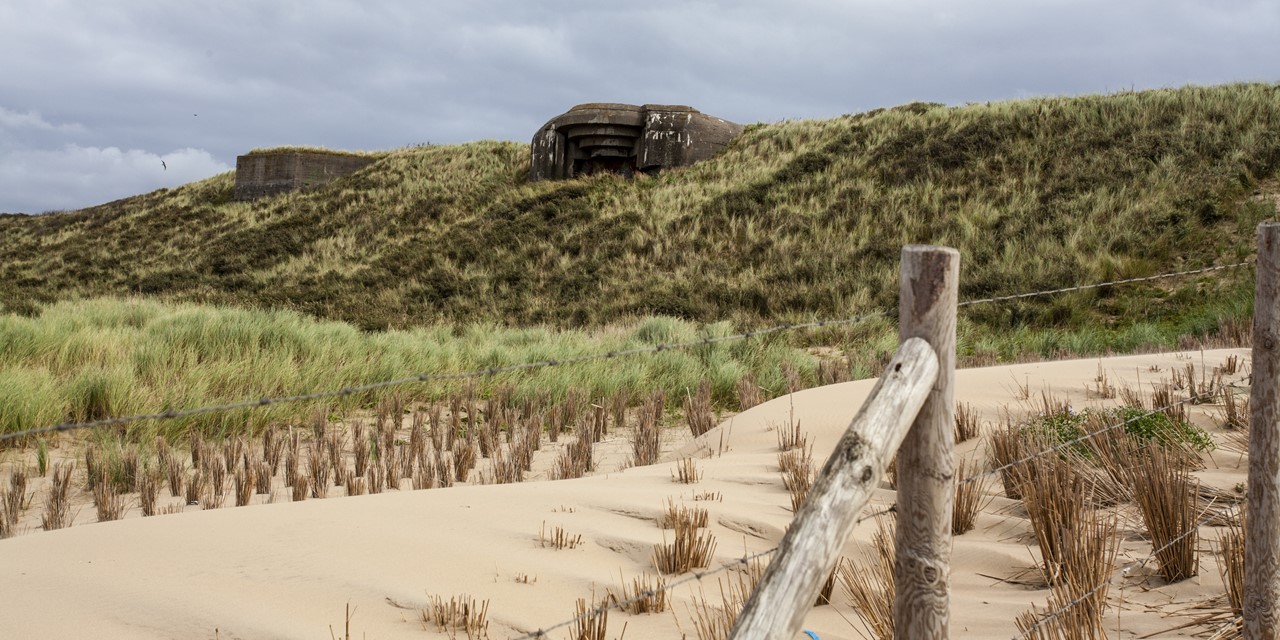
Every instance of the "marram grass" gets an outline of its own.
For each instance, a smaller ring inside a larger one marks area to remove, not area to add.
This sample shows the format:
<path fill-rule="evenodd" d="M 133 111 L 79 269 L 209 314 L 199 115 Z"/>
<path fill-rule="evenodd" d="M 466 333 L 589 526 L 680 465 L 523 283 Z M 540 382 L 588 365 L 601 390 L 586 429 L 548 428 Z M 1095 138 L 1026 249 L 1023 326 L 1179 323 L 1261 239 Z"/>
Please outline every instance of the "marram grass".
<path fill-rule="evenodd" d="M 0 314 L 0 431 L 9 432 L 70 420 L 79 421 L 339 388 L 427 373 L 449 373 L 616 351 L 730 333 L 727 323 L 705 326 L 668 318 L 655 318 L 593 330 L 515 329 L 480 325 L 458 330 L 435 328 L 368 333 L 342 323 L 317 321 L 294 312 L 245 310 L 132 299 L 99 299 L 50 305 L 34 317 Z M 775 396 L 783 390 L 779 372 L 783 361 L 811 374 L 815 359 L 779 342 L 727 341 L 698 348 L 496 375 L 475 380 L 481 391 L 512 385 L 518 394 L 547 394 L 558 399 L 574 388 L 599 398 L 623 392 L 638 401 L 642 393 L 659 389 L 675 399 L 709 379 L 715 398 L 734 398 L 736 382 L 748 371 Z M 272 421 L 300 423 L 315 413 L 317 405 L 292 404 L 136 426 L 147 436 L 155 428 L 170 436 L 194 428 L 209 435 L 251 431 Z M 407 385 L 389 390 L 409 400 L 436 400 L 459 388 L 462 382 Z M 383 393 L 370 393 L 321 405 L 345 410 L 372 406 Z"/>

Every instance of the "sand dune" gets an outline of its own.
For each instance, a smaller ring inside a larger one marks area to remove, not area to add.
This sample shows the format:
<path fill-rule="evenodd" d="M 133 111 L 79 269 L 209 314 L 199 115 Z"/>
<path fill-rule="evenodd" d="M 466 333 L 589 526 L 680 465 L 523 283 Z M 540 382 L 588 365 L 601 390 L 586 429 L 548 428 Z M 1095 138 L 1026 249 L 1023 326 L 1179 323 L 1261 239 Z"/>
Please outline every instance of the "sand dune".
<path fill-rule="evenodd" d="M 515 637 L 571 618 L 576 600 L 652 570 L 651 551 L 665 534 L 654 524 L 669 498 L 692 505 L 696 497 L 718 492 L 722 499 L 695 502 L 709 511 L 719 562 L 775 546 L 791 518 L 789 498 L 778 474 L 776 428 L 795 418 L 812 443 L 819 467 L 873 385 L 867 380 L 807 390 L 745 411 L 667 457 L 695 455 L 704 476 L 696 485 L 673 482 L 673 462 L 571 480 L 386 493 L 361 497 L 220 509 L 149 518 L 135 518 L 50 532 L 33 532 L 0 542 L 0 601 L 5 604 L 0 636 L 55 638 L 326 638 L 341 634 L 346 604 L 353 606 L 352 636 L 376 639 L 448 637 L 420 618 L 428 597 L 466 594 L 489 601 L 490 638 Z M 1044 607 L 1049 590 L 1034 585 L 1034 555 L 1026 521 L 1015 503 L 998 495 L 978 518 L 977 529 L 956 538 L 954 546 L 952 632 L 956 638 L 1014 637 L 1014 617 L 1032 604 Z M 987 424 L 995 422 L 1002 407 L 1017 409 L 1022 387 L 1038 395 L 1043 389 L 1080 407 L 1116 402 L 1089 398 L 1100 365 L 1114 384 L 1144 385 L 1189 363 L 1208 371 L 1232 354 L 1248 359 L 1245 349 L 1025 364 L 959 371 L 956 401 L 972 403 Z M 1204 554 L 1199 577 L 1166 586 L 1150 566 L 1131 572 L 1112 587 L 1110 619 L 1129 637 L 1177 627 L 1202 612 L 1190 608 L 1223 593 L 1212 554 Z M 673 589 L 673 610 L 654 615 L 610 615 L 610 637 L 651 638 L 695 637 L 688 607 L 699 586 L 696 582 Z M 805 625 L 825 640 L 860 637 L 851 621 L 856 616 L 837 589 L 835 606 L 814 607 Z M 1246 464 L 1240 455 L 1217 451 L 1202 474 L 1205 483 L 1227 488 L 1245 480 Z M 1140 534 L 1141 522 L 1122 521 L 1121 563 L 1146 557 L 1152 547 Z M 583 539 L 578 548 L 558 550 L 540 545 L 539 532 L 556 527 Z M 870 521 L 860 524 L 845 550 L 855 555 L 877 528 Z M 895 494 L 884 486 L 870 508 L 891 504 Z M 700 585 L 709 600 L 719 600 L 713 576 Z M 962 457 L 981 453 L 976 439 L 960 446 Z M 1195 421 L 1218 433 L 1202 405 Z M 548 637 L 569 638 L 568 628 L 559 628 Z M 1201 548 L 1216 536 L 1206 527 Z M 1163 636 L 1192 635 L 1194 627 Z"/>

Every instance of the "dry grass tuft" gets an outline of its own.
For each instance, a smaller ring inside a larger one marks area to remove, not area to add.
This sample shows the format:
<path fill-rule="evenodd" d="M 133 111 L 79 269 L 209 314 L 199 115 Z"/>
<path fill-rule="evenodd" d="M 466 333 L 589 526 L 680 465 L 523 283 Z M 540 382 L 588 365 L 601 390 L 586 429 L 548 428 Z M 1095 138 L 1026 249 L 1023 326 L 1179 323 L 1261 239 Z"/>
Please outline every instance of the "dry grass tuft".
<path fill-rule="evenodd" d="M 1001 469 L 1000 475 L 1005 495 L 1011 499 L 1018 500 L 1022 498 L 1019 473 L 1023 465 L 1008 466 L 1033 452 L 1027 442 L 1026 436 L 1020 428 L 1005 420 L 999 428 L 989 433 L 987 449 L 992 467 Z"/>
<path fill-rule="evenodd" d="M 75 464 L 70 462 L 55 462 L 52 467 L 50 478 L 52 484 L 46 497 L 45 509 L 42 518 L 42 528 L 46 530 L 55 530 L 70 526 L 74 519 L 74 514 L 70 511 L 69 494 L 71 479 Z"/>
<path fill-rule="evenodd" d="M 1159 447 L 1150 447 L 1146 455 L 1135 461 L 1136 467 L 1132 475 L 1133 493 L 1156 550 L 1160 574 L 1169 582 L 1175 582 L 1198 575 L 1198 484 L 1179 462 L 1180 457 Z"/>
<path fill-rule="evenodd" d="M 570 638 L 574 640 L 607 640 L 608 607 L 590 605 L 586 599 L 580 598 L 576 600 L 575 616 Z M 591 600 L 594 601 L 594 592 Z"/>
<path fill-rule="evenodd" d="M 662 406 L 663 400 L 659 395 L 655 394 L 648 397 L 642 405 L 638 415 L 637 424 L 631 438 L 632 448 L 632 466 L 647 466 L 657 462 L 660 454 L 661 433 L 659 419 L 663 410 Z"/>
<path fill-rule="evenodd" d="M 807 449 L 791 449 L 778 454 L 778 461 L 784 484 L 790 495 L 792 512 L 797 514 L 814 482 L 814 470 L 811 447 Z"/>
<path fill-rule="evenodd" d="M 765 564 L 758 558 L 747 566 L 745 570 L 735 572 L 733 577 L 725 579 L 716 578 L 721 597 L 719 605 L 713 605 L 708 602 L 701 586 L 692 606 L 695 631 L 698 640 L 727 640 L 734 624 L 766 568 Z"/>
<path fill-rule="evenodd" d="M 1108 637 L 1104 627 L 1104 618 L 1110 571 L 1116 555 L 1118 543 L 1114 518 L 1105 519 L 1096 511 L 1089 511 L 1077 529 L 1078 536 L 1072 540 L 1072 549 L 1061 579 L 1051 586 L 1052 594 L 1043 613 L 1033 606 L 1031 611 L 1020 614 L 1015 620 L 1015 624 L 1025 637 L 1035 640 L 1081 639 L 1104 640 Z"/>
<path fill-rule="evenodd" d="M 161 479 L 160 470 L 155 468 L 148 468 L 139 479 L 139 501 L 142 514 L 145 517 L 156 515 L 157 498 Z"/>
<path fill-rule="evenodd" d="M 1041 572 L 1047 583 L 1056 584 L 1063 580 L 1070 564 L 1074 561 L 1072 556 L 1080 531 L 1092 506 L 1090 500 L 1091 488 L 1085 476 L 1077 472 L 1074 464 L 1055 456 L 1044 456 L 1018 466 L 1019 485 L 1023 503 L 1042 556 Z"/>
<path fill-rule="evenodd" d="M 698 528 L 706 528 L 709 524 L 709 514 L 707 510 L 698 507 L 688 508 L 680 505 L 676 505 L 673 499 L 668 498 L 667 505 L 658 523 L 660 529 L 675 529 L 683 523 Z"/>
<path fill-rule="evenodd" d="M 438 631 L 447 632 L 453 639 L 458 631 L 464 632 L 469 640 L 477 640 L 488 637 L 488 625 L 487 616 L 489 601 L 485 600 L 478 603 L 468 595 L 451 597 L 446 603 L 440 596 L 433 596 L 429 599 L 428 606 L 422 610 L 422 618 L 425 623 L 434 623 Z"/>
<path fill-rule="evenodd" d="M 206 484 L 206 477 L 202 469 L 196 468 L 191 470 L 191 474 L 184 483 L 184 500 L 187 505 L 194 505 L 200 502 L 204 493 Z"/>
<path fill-rule="evenodd" d="M 92 484 L 92 494 L 98 522 L 103 522 L 121 519 L 125 511 L 125 497 L 118 490 L 116 484 L 112 481 L 105 467 L 98 467 L 96 479 Z"/>
<path fill-rule="evenodd" d="M 893 605 L 896 595 L 894 565 L 896 553 L 895 536 L 895 519 L 891 513 L 877 519 L 877 532 L 873 535 L 871 548 L 862 550 L 859 558 L 854 561 L 843 557 L 836 567 L 837 577 L 850 604 L 860 614 L 859 619 L 868 636 L 880 640 L 887 640 L 893 637 Z"/>
<path fill-rule="evenodd" d="M 1245 515 L 1242 511 L 1240 519 L 1226 524 L 1226 530 L 1219 535 L 1217 547 L 1222 556 L 1218 564 L 1219 574 L 1225 588 L 1228 601 L 1233 615 L 1241 616 L 1243 611 L 1245 560 Z"/>
<path fill-rule="evenodd" d="M 546 523 L 544 521 L 540 530 L 539 537 L 540 546 L 544 548 L 550 547 L 559 550 L 577 548 L 583 541 L 581 535 L 570 535 L 560 526 L 553 527 L 549 535 L 546 529 Z"/>
<path fill-rule="evenodd" d="M 689 395 L 686 389 L 686 397 L 683 403 L 685 418 L 692 434 L 695 438 L 706 433 L 715 427 L 717 423 L 717 418 L 711 404 L 711 383 L 709 379 L 703 379 L 699 384 L 695 395 Z"/>
<path fill-rule="evenodd" d="M 978 436 L 980 432 L 980 427 L 977 413 L 970 403 L 957 403 L 954 414 L 954 422 L 955 442 L 960 443 L 965 442 Z"/>
<path fill-rule="evenodd" d="M 1103 623 L 1108 581 L 1118 547 L 1115 516 L 1105 516 L 1092 507 L 1092 486 L 1085 477 L 1075 472 L 1069 459 L 1047 455 L 1030 463 L 1021 471 L 1023 500 L 1042 555 L 1042 573 L 1052 590 L 1047 612 L 1043 614 L 1034 608 L 1020 616 L 1016 623 L 1031 638 L 1106 638 Z"/>
<path fill-rule="evenodd" d="M 662 574 L 677 574 L 708 566 L 714 554 L 716 543 L 715 538 L 710 532 L 700 530 L 691 519 L 680 519 L 675 523 L 674 538 L 670 543 L 666 542 L 664 532 L 664 542 L 654 546 L 653 562 L 656 569 Z"/>
<path fill-rule="evenodd" d="M 698 469 L 697 463 L 694 458 L 682 458 L 677 463 L 674 471 L 672 475 L 673 481 L 683 484 L 693 484 L 699 482 L 702 476 L 702 471 Z"/>
<path fill-rule="evenodd" d="M 974 529 L 977 515 L 991 499 L 987 492 L 991 476 L 983 474 L 982 463 L 976 459 L 961 460 L 957 468 L 954 505 L 951 531 L 953 535 L 960 535 Z"/>
<path fill-rule="evenodd" d="M 309 494 L 310 484 L 310 478 L 306 476 L 298 476 L 291 487 L 291 498 L 293 502 L 297 502 L 306 500 Z"/>
<path fill-rule="evenodd" d="M 459 482 L 466 482 L 469 475 L 476 465 L 477 459 L 477 455 L 475 443 L 468 439 L 456 439 L 452 452 L 453 454 L 452 460 L 454 473 L 453 478 Z"/>
<path fill-rule="evenodd" d="M 652 613 L 661 613 L 667 610 L 668 606 L 665 578 L 660 575 L 654 577 L 646 572 L 637 577 L 633 578 L 629 586 L 624 580 L 619 592 L 615 593 L 612 589 L 607 589 L 605 603 L 616 605 L 620 610 L 633 615 Z"/>
<path fill-rule="evenodd" d="M 242 465 L 237 468 L 233 476 L 233 482 L 235 498 L 235 506 L 245 506 L 249 504 L 254 493 L 257 483 L 256 472 L 256 468 L 248 465 Z"/>
<path fill-rule="evenodd" d="M 752 374 L 748 373 L 738 380 L 735 386 L 736 393 L 738 400 L 739 410 L 744 411 L 760 404 L 764 401 L 762 390 L 755 378 Z"/>
<path fill-rule="evenodd" d="M 308 457 L 309 484 L 312 498 L 326 498 L 330 485 L 330 475 L 331 465 L 323 449 L 322 441 L 316 441 L 309 450 Z"/>

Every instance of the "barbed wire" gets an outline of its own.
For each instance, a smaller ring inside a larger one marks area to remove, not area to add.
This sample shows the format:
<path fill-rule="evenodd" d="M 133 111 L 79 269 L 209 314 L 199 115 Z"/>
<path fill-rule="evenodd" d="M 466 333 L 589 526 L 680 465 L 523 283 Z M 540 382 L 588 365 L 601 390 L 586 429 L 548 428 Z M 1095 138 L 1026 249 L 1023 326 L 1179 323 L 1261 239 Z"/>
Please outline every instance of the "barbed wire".
<path fill-rule="evenodd" d="M 122 425 L 134 422 L 171 420 L 239 410 L 250 410 L 281 404 L 340 398 L 376 390 L 419 383 L 466 380 L 503 374 L 693 348 L 791 331 L 855 325 L 879 317 L 892 317 L 887 310 L 838 319 L 821 320 L 801 323 L 783 323 L 760 329 L 722 336 L 710 336 L 696 340 L 663 344 L 557 359 L 550 359 L 450 373 L 422 373 L 395 379 L 309 393 L 269 397 L 184 409 L 171 409 L 158 412 L 112 417 L 95 420 L 63 423 L 0 434 L 0 442 L 44 434 Z M 1032 292 L 962 301 L 956 306 L 963 307 L 1021 299 L 1192 275 L 1248 266 L 1251 260 L 1231 264 Z"/>
<path fill-rule="evenodd" d="M 1118 568 L 1114 575 L 1103 581 L 1093 588 L 1077 597 L 1055 610 L 1052 614 L 1038 620 L 1011 640 L 1021 640 L 1028 637 L 1042 626 L 1059 618 L 1072 608 L 1087 600 L 1103 588 L 1111 584 L 1117 575 L 1122 578 L 1127 577 L 1132 570 L 1142 568 L 1161 553 L 1188 537 L 1198 534 L 1200 526 L 1207 525 L 1211 520 L 1225 516 L 1230 517 L 1235 516 L 1235 504 L 1228 503 L 1225 512 L 1210 512 L 1203 518 L 1197 521 L 1195 525 L 1158 548 L 1154 547 L 1150 554 L 1138 561 L 1130 562 Z"/>
<path fill-rule="evenodd" d="M 1052 295 L 1126 284 L 1158 280 L 1172 277 L 1194 275 L 1241 267 L 1253 264 L 1253 260 L 1178 272 L 1128 278 L 1100 283 L 1074 286 L 1028 293 L 999 296 L 970 300 L 958 303 L 957 307 L 962 307 Z"/>
<path fill-rule="evenodd" d="M 564 621 L 550 625 L 517 637 L 511 640 L 532 640 L 546 638 L 548 633 L 573 624 L 579 621 L 596 617 L 612 609 L 622 609 L 629 605 L 649 599 L 661 593 L 668 592 L 679 586 L 734 569 L 747 566 L 753 560 L 775 553 L 779 547 L 774 547 L 766 550 L 747 555 L 708 571 L 692 571 L 691 575 L 653 589 L 640 592 L 631 598 L 623 600 L 610 599 L 608 604 L 602 605 Z M 887 508 L 866 515 L 855 520 L 855 526 L 868 520 L 892 513 L 896 513 L 896 503 Z"/>

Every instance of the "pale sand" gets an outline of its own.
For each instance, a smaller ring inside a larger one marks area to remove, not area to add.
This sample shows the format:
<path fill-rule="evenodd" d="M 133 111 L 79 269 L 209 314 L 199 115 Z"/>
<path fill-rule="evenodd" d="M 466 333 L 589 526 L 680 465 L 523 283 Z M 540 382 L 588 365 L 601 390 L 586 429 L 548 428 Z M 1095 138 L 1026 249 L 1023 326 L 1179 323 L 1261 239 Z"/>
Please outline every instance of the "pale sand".
<path fill-rule="evenodd" d="M 222 509 L 88 525 L 52 532 L 33 532 L 0 542 L 0 636 L 45 638 L 329 638 L 331 624 L 340 638 L 346 603 L 356 608 L 352 637 L 376 639 L 448 637 L 421 622 L 419 610 L 431 595 L 467 594 L 489 600 L 490 637 L 512 637 L 571 618 L 576 600 L 650 570 L 652 546 L 664 539 L 655 521 L 669 496 L 709 509 L 720 562 L 775 546 L 792 516 L 778 471 L 775 426 L 787 423 L 791 409 L 812 443 L 819 468 L 874 383 L 866 380 L 803 391 L 745 411 L 682 450 L 700 456 L 701 482 L 689 486 L 673 482 L 673 462 L 574 480 L 384 493 L 370 496 Z M 998 577 L 1035 581 L 1028 525 L 1014 502 L 997 496 L 979 518 L 977 529 L 955 539 L 952 575 L 952 636 L 999 639 L 1016 635 L 1013 618 L 1032 604 L 1044 607 L 1048 589 L 1002 582 Z M 1018 385 L 1028 385 L 1034 397 L 1044 389 L 1080 408 L 1117 402 L 1090 398 L 1100 361 L 1113 384 L 1146 385 L 1191 362 L 1198 372 L 1221 364 L 1230 353 L 1248 359 L 1245 348 L 1215 351 L 1037 363 L 958 371 L 956 401 L 972 403 L 989 429 L 1003 406 L 1017 409 Z M 1166 586 L 1150 566 L 1135 570 L 1111 589 L 1109 620 L 1127 638 L 1175 627 L 1204 612 L 1190 608 L 1223 593 L 1213 554 L 1204 553 L 1199 577 Z M 694 637 L 688 605 L 697 583 L 673 589 L 674 613 L 610 616 L 610 637 L 648 638 Z M 855 617 L 837 586 L 834 606 L 815 607 L 805 623 L 825 640 L 860 637 L 846 619 Z M 1229 489 L 1245 479 L 1247 464 L 1240 455 L 1218 451 L 1201 474 L 1206 484 Z M 1141 559 L 1151 551 L 1138 519 L 1120 523 L 1125 538 L 1118 563 Z M 538 534 L 544 523 L 584 538 L 577 549 L 541 548 Z M 854 557 L 876 528 L 870 520 L 860 525 L 845 549 Z M 869 509 L 893 503 L 893 491 L 881 489 Z M 1207 551 L 1218 534 L 1206 526 L 1199 546 Z M 961 456 L 972 455 L 982 445 L 977 439 L 959 446 Z M 692 502 L 694 495 L 720 491 L 724 500 Z M 703 585 L 709 600 L 719 600 L 715 580 Z M 1212 419 L 1201 415 L 1196 421 L 1218 435 Z M 1159 637 L 1189 636 L 1202 629 L 1189 628 Z M 569 629 L 559 628 L 548 637 L 569 638 Z"/>

